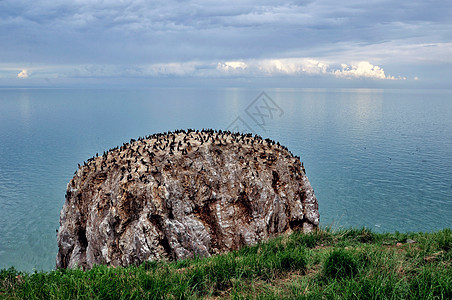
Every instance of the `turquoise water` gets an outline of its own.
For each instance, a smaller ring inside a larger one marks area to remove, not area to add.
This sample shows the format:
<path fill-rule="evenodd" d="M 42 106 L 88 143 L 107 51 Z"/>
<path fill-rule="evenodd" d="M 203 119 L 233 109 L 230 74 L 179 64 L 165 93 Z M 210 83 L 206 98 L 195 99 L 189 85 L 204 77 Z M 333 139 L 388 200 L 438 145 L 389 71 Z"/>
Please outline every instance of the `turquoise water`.
<path fill-rule="evenodd" d="M 167 89 L 133 90 L 4 89 L 0 91 L 0 268 L 12 266 L 25 271 L 54 269 L 56 250 L 56 231 L 67 185 L 79 163 L 97 154 L 140 136 L 182 128 L 239 129 L 253 132 L 280 142 L 301 158 L 319 201 L 321 225 L 335 228 L 365 226 L 379 232 L 431 231 L 452 226 L 452 92 L 433 90 L 424 91 L 388 90 L 269 89 L 264 96 L 261 90 L 245 89 Z"/>

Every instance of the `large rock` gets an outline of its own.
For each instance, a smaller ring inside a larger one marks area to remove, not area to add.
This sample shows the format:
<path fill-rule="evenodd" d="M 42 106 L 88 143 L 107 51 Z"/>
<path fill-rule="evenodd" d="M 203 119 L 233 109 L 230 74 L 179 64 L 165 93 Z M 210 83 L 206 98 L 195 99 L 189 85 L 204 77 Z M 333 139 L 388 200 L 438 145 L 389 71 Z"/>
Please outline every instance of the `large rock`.
<path fill-rule="evenodd" d="M 309 232 L 319 225 L 319 217 L 317 200 L 299 158 L 294 156 L 284 147 L 256 136 L 211 130 L 201 131 L 188 130 L 154 135 L 131 142 L 88 160 L 76 173 L 68 185 L 65 203 L 61 212 L 56 264 L 58 268 L 77 267 L 90 268 L 95 264 L 105 264 L 115 266 L 125 266 L 150 260 L 187 258 L 195 255 L 206 256 L 237 249 L 244 245 L 251 245 L 275 235 L 297 229 Z"/>

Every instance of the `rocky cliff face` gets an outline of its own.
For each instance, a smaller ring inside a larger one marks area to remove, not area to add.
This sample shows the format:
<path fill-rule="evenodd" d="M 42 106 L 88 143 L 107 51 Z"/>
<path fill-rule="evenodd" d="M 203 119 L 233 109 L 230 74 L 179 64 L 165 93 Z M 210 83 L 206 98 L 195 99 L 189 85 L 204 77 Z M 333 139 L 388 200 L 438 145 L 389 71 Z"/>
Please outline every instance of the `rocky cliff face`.
<path fill-rule="evenodd" d="M 273 235 L 299 229 L 308 232 L 319 226 L 319 217 L 317 200 L 298 157 L 294 157 L 285 147 L 257 136 L 210 130 L 203 131 L 184 130 L 171 133 L 157 134 L 128 143 L 93 158 L 79 168 L 68 185 L 65 203 L 61 212 L 56 266 L 60 268 L 75 267 L 90 268 L 95 264 L 105 264 L 115 266 L 125 266 L 150 260 L 187 258 L 196 255 L 207 256 L 232 250 L 264 240 Z"/>

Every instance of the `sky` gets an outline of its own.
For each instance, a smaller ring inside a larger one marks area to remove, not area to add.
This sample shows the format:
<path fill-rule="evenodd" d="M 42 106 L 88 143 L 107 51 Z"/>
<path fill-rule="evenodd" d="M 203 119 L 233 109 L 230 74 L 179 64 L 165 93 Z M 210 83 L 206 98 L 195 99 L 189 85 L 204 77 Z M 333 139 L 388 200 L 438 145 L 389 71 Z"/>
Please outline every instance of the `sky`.
<path fill-rule="evenodd" d="M 255 83 L 299 87 L 334 87 L 449 88 L 452 76 L 452 0 L 424 0 L 304 0 L 300 1 L 234 0 L 186 0 L 143 1 L 139 0 L 0 0 L 0 87 L 19 86 L 72 86 L 159 85 L 210 85 L 241 86 Z"/>

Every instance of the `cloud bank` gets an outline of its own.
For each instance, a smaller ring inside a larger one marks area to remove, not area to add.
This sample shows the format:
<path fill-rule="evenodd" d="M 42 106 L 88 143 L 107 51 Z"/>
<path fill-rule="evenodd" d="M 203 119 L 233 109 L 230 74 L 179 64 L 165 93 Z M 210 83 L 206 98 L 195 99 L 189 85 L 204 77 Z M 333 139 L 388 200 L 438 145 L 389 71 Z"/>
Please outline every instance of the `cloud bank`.
<path fill-rule="evenodd" d="M 217 68 L 223 75 L 228 75 L 232 76 L 237 75 L 264 76 L 278 76 L 282 75 L 295 76 L 311 75 L 324 76 L 332 76 L 342 78 L 352 79 L 361 78 L 383 80 L 395 80 L 406 79 L 405 77 L 386 75 L 382 67 L 374 65 L 367 61 L 363 61 L 349 65 L 342 63 L 340 69 L 330 66 L 327 62 L 323 62 L 310 58 L 288 58 L 284 59 L 271 59 L 243 61 L 229 61 L 218 63 Z"/>
<path fill-rule="evenodd" d="M 452 4 L 448 1 L 426 1 L 422 0 L 402 1 L 380 0 L 371 1 L 343 0 L 340 4 L 331 0 L 302 0 L 298 1 L 274 0 L 219 0 L 214 2 L 203 0 L 177 0 L 155 1 L 133 0 L 65 0 L 59 1 L 35 0 L 32 5 L 26 0 L 1 0 L 0 5 L 0 62 L 16 66 L 27 67 L 28 75 L 33 68 L 33 78 L 43 76 L 65 77 L 76 76 L 205 76 L 211 74 L 218 76 L 326 76 L 331 78 L 391 80 L 416 77 L 443 80 L 450 78 L 452 66 L 451 20 Z"/>
<path fill-rule="evenodd" d="M 345 64 L 341 64 L 341 70 L 335 70 L 331 72 L 338 77 L 342 77 L 350 79 L 353 78 L 366 78 L 377 79 L 400 80 L 406 80 L 406 77 L 397 77 L 386 75 L 382 67 L 372 65 L 372 64 L 366 61 L 362 61 L 355 64 L 350 65 Z"/>
<path fill-rule="evenodd" d="M 405 77 L 386 75 L 384 69 L 380 66 L 374 65 L 367 61 L 347 64 L 343 63 L 333 63 L 310 58 L 282 58 L 278 59 L 256 59 L 214 62 L 216 61 L 209 61 L 177 62 L 139 65 L 95 64 L 77 65 L 33 67 L 33 78 L 98 78 L 121 77 L 185 77 L 200 78 L 211 77 L 215 78 L 254 77 L 314 77 L 381 80 L 395 80 L 406 79 Z M 28 78 L 31 71 L 24 69 L 17 75 L 17 78 Z M 3 70 L 0 65 L 0 72 Z"/>

